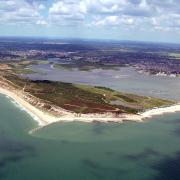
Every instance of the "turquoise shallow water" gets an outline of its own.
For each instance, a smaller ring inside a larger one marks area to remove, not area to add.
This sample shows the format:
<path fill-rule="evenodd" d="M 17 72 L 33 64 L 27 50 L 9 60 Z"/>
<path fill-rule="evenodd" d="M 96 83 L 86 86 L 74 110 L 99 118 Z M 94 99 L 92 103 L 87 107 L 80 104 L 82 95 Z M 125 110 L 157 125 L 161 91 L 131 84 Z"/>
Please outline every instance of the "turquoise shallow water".
<path fill-rule="evenodd" d="M 122 124 L 106 124 L 94 123 L 90 124 L 84 123 L 58 123 L 43 129 L 32 135 L 27 134 L 29 130 L 36 126 L 36 122 L 25 112 L 21 110 L 6 97 L 0 94 L 0 180 L 64 180 L 167 180 L 175 180 L 180 178 L 180 113 L 170 114 L 156 117 L 143 123 L 135 123 L 129 122 Z"/>

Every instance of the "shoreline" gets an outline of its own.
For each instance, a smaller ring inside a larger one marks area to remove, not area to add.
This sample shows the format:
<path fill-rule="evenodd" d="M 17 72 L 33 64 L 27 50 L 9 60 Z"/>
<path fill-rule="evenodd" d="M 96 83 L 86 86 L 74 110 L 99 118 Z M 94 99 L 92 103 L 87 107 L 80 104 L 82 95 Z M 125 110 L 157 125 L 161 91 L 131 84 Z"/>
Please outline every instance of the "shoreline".
<path fill-rule="evenodd" d="M 52 116 L 41 111 L 32 105 L 28 102 L 24 100 L 24 99 L 20 97 L 16 94 L 15 93 L 0 87 L 0 94 L 2 94 L 13 100 L 16 104 L 18 104 L 19 107 L 27 112 L 38 124 L 38 126 L 44 126 L 48 124 L 48 123 L 52 123 L 55 122 L 55 117 Z"/>
<path fill-rule="evenodd" d="M 110 122 L 123 123 L 123 121 L 143 122 L 144 119 L 151 118 L 154 116 L 162 115 L 168 113 L 180 112 L 180 103 L 175 104 L 167 107 L 153 108 L 155 109 L 146 110 L 145 112 L 141 112 L 137 114 L 122 114 L 117 117 L 115 117 L 115 115 L 111 113 L 97 114 L 83 114 L 79 117 L 78 114 L 71 112 L 66 112 L 64 116 L 62 116 L 56 117 L 47 112 L 45 112 L 32 105 L 27 101 L 22 98 L 17 94 L 14 92 L 1 87 L 0 88 L 0 94 L 2 94 L 12 99 L 21 109 L 26 111 L 38 124 L 38 128 L 41 128 L 57 122 L 68 122 L 79 121 L 89 123 L 94 122 L 94 121 L 106 123 Z"/>

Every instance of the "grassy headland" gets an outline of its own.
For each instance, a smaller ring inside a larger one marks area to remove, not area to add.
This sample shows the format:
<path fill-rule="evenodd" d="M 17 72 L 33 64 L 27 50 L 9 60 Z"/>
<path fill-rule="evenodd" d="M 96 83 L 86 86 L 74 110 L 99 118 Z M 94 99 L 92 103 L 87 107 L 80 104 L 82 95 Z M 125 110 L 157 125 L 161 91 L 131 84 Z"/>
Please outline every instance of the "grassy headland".
<path fill-rule="evenodd" d="M 102 87 L 98 87 L 68 83 L 61 82 L 43 81 L 38 81 L 40 80 L 35 81 L 28 79 L 21 78 L 12 74 L 4 75 L 4 77 L 8 82 L 12 82 L 12 85 L 16 88 L 32 95 L 46 102 L 46 109 L 50 110 L 51 104 L 73 112 L 86 114 L 87 113 L 100 113 L 111 112 L 120 114 L 121 113 L 126 113 L 135 114 L 146 109 L 157 107 L 170 105 L 174 103 L 174 102 L 168 100 L 164 100 L 156 98 L 141 96 L 130 94 L 118 92 L 108 88 Z"/>

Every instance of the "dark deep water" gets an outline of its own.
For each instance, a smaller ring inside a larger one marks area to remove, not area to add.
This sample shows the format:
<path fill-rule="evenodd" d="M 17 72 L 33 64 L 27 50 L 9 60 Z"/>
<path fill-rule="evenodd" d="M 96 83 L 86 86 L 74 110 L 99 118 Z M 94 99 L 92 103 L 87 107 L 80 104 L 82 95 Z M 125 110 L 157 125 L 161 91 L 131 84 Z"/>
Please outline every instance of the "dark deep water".
<path fill-rule="evenodd" d="M 0 180 L 60 180 L 58 179 L 67 180 L 180 180 L 180 113 L 168 114 L 150 119 L 143 123 L 134 123 L 130 122 L 122 124 L 106 124 L 94 123 L 90 124 L 82 123 L 57 123 L 41 130 L 35 134 L 29 136 L 28 131 L 37 125 L 36 123 L 29 115 L 14 104 L 6 97 L 0 94 Z"/>

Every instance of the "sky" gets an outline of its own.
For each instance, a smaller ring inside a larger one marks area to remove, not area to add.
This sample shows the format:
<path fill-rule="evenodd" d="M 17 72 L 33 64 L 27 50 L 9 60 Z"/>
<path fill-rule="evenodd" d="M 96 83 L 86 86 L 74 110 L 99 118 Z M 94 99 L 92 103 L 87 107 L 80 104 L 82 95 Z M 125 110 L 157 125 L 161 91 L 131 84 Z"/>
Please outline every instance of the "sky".
<path fill-rule="evenodd" d="M 129 40 L 138 41 L 148 41 L 167 42 L 180 43 L 180 0 L 0 0 L 0 36 L 19 36 L 42 37 L 76 38 L 99 39 Z"/>

